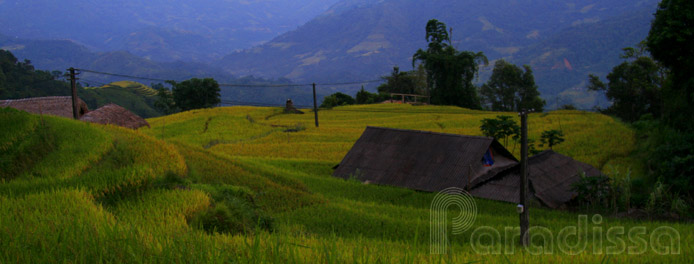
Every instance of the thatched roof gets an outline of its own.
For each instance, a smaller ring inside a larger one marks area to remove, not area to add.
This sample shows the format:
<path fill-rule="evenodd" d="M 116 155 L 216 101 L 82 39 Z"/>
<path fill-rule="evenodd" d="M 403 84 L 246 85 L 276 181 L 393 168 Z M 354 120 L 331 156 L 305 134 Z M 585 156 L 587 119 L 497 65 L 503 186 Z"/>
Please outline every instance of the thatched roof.
<path fill-rule="evenodd" d="M 528 158 L 528 179 L 531 193 L 544 204 L 551 208 L 557 208 L 575 197 L 576 193 L 571 190 L 571 185 L 580 180 L 581 174 L 584 171 L 586 176 L 596 176 L 600 175 L 600 171 L 590 165 L 575 160 L 569 157 L 562 155 L 551 150 L 548 150 Z M 519 165 L 498 175 L 492 179 L 482 184 L 471 190 L 471 194 L 476 197 L 511 202 L 515 203 L 519 202 L 520 171 L 520 165 Z"/>
<path fill-rule="evenodd" d="M 73 118 L 72 97 L 70 96 L 54 96 L 52 97 L 39 97 L 10 100 L 0 100 L 0 107 L 9 107 L 37 114 L 46 114 L 60 116 L 68 118 Z M 89 112 L 88 106 L 85 102 L 78 98 L 78 118 Z"/>
<path fill-rule="evenodd" d="M 501 171 L 517 164 L 517 160 L 500 144 L 492 138 L 409 130 L 373 127 L 367 127 L 363 133 L 333 173 L 334 176 L 344 178 L 356 177 L 362 181 L 367 181 L 371 183 L 396 186 L 425 191 L 438 191 L 451 187 L 465 188 L 487 180 Z M 494 154 L 495 164 L 490 167 L 485 167 L 482 161 L 483 155 L 491 148 Z"/>
<path fill-rule="evenodd" d="M 140 127 L 145 126 L 150 127 L 146 120 L 139 116 L 122 107 L 115 104 L 108 104 L 84 115 L 81 119 L 83 121 L 102 124 L 111 124 L 129 128 L 136 129 Z"/>

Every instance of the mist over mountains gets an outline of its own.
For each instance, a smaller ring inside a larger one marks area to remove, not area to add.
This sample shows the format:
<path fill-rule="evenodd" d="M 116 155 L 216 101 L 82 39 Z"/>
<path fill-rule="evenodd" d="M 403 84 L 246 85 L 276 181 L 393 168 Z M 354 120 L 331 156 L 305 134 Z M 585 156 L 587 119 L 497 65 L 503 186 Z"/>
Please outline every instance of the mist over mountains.
<path fill-rule="evenodd" d="M 436 18 L 452 28 L 453 45 L 460 50 L 482 51 L 491 61 L 502 58 L 517 64 L 532 65 L 542 95 L 551 106 L 572 103 L 582 107 L 589 107 L 602 102 L 584 89 L 587 74 L 592 73 L 603 76 L 620 61 L 621 48 L 635 45 L 647 35 L 658 0 L 578 0 L 556 1 L 524 0 L 457 1 L 443 0 L 418 1 L 414 0 L 311 0 L 291 1 L 269 0 L 192 1 L 176 0 L 101 2 L 81 0 L 66 4 L 43 0 L 25 1 L 0 1 L 0 21 L 4 26 L 0 32 L 0 48 L 10 50 L 21 59 L 30 59 L 39 69 L 62 70 L 68 67 L 83 67 L 110 72 L 169 79 L 209 76 L 226 80 L 236 80 L 240 76 L 253 76 L 293 82 L 346 82 L 377 79 L 389 73 L 394 65 L 406 71 L 412 67 L 411 55 L 418 49 L 426 47 L 424 26 L 429 19 Z M 322 94 L 332 91 L 355 92 L 360 86 L 327 88 Z M 479 82 L 487 81 L 492 65 L 481 68 Z M 257 96 L 263 92 L 254 91 L 241 96 Z M 273 95 L 274 101 L 288 96 Z"/>
<path fill-rule="evenodd" d="M 209 62 L 238 49 L 248 48 L 266 41 L 282 33 L 296 28 L 329 8 L 336 0 L 196 0 L 102 1 L 80 0 L 66 2 L 47 0 L 0 0 L 0 33 L 13 37 L 33 39 L 70 39 L 97 51 L 127 50 L 133 54 L 158 61 L 173 61 L 177 60 Z"/>

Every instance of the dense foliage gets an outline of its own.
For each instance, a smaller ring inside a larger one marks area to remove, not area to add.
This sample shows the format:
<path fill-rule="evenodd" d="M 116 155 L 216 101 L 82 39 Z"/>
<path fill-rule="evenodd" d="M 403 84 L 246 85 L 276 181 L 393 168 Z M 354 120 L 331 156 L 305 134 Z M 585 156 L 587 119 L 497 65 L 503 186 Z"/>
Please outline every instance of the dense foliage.
<path fill-rule="evenodd" d="M 35 69 L 29 60 L 21 62 L 9 51 L 0 50 L 0 99 L 14 99 L 49 96 L 71 96 L 70 82 L 66 81 L 62 72 L 58 71 L 49 72 Z M 154 99 L 150 89 L 141 84 L 132 82 L 119 82 L 103 85 L 99 87 L 84 87 L 89 85 L 87 81 L 80 81 L 77 85 L 77 93 L 80 98 L 85 101 L 92 110 L 109 103 L 115 103 L 145 118 L 159 116 L 160 112 L 154 110 Z M 148 88 L 150 91 L 143 91 Z"/>
<path fill-rule="evenodd" d="M 638 51 L 633 48 L 625 48 L 623 58 L 628 60 L 614 67 L 611 73 L 607 74 L 608 84 L 604 84 L 596 75 L 589 75 L 588 84 L 588 90 L 604 92 L 606 96 L 613 104 L 604 111 L 607 113 L 612 114 L 628 122 L 633 122 L 639 119 L 642 115 L 649 114 L 656 117 L 660 116 L 663 103 L 662 88 L 666 74 L 664 69 L 642 51 Z"/>
<path fill-rule="evenodd" d="M 667 97 L 667 102 L 664 106 L 664 116 L 668 124 L 676 128 L 694 130 L 694 122 L 691 122 L 691 114 L 694 110 L 694 59 L 694 26 L 694 1 L 686 0 L 662 0 L 655 15 L 649 34 L 646 40 L 648 49 L 655 59 L 668 69 L 671 75 L 669 82 L 664 88 L 664 96 Z"/>
<path fill-rule="evenodd" d="M 356 100 L 352 97 L 346 94 L 339 92 L 338 92 L 331 95 L 324 97 L 323 101 L 320 106 L 322 108 L 331 108 L 337 106 L 351 105 L 356 103 Z"/>
<path fill-rule="evenodd" d="M 522 69 L 517 66 L 507 62 L 502 59 L 496 62 L 491 76 L 487 83 L 482 86 L 480 91 L 485 106 L 495 111 L 520 111 L 523 109 L 533 109 L 538 112 L 542 112 L 545 104 L 544 100 L 540 98 L 540 94 L 534 80 L 532 70 L 529 65 L 524 65 Z"/>
<path fill-rule="evenodd" d="M 420 49 L 413 55 L 413 67 L 417 61 L 422 61 L 427 74 L 427 81 L 430 88 L 431 103 L 439 105 L 454 105 L 474 109 L 481 109 L 476 86 L 472 83 L 473 79 L 477 76 L 479 64 L 483 63 L 488 64 L 487 59 L 482 52 L 458 51 L 451 45 L 451 41 L 445 24 L 435 19 L 431 19 L 426 26 L 426 39 L 428 43 L 427 51 Z"/>
<path fill-rule="evenodd" d="M 381 77 L 387 82 L 378 86 L 377 91 L 380 93 L 395 93 L 410 94 L 425 95 L 429 92 L 424 89 L 427 87 L 426 78 L 426 73 L 421 65 L 420 66 L 417 71 L 401 72 L 398 66 L 394 67 L 390 75 Z"/>
<path fill-rule="evenodd" d="M 365 90 L 364 91 L 363 85 L 361 89 L 361 90 L 357 92 L 356 96 L 355 97 L 356 104 L 367 104 L 380 103 L 391 98 L 392 97 L 388 94 L 382 93 L 371 93 Z"/>
<path fill-rule="evenodd" d="M 0 98 L 5 99 L 13 99 L 57 95 L 70 95 L 70 89 L 69 83 L 56 80 L 62 76 L 62 72 L 52 72 L 36 70 L 30 61 L 26 60 L 22 62 L 17 59 L 11 52 L 4 50 L 0 50 Z"/>
<path fill-rule="evenodd" d="M 219 105 L 221 101 L 219 84 L 213 78 L 206 78 L 202 79 L 194 78 L 179 83 L 172 81 L 168 81 L 173 87 L 172 92 L 176 107 L 184 111 L 203 108 L 208 108 Z M 166 100 L 165 92 L 159 96 L 161 100 Z"/>

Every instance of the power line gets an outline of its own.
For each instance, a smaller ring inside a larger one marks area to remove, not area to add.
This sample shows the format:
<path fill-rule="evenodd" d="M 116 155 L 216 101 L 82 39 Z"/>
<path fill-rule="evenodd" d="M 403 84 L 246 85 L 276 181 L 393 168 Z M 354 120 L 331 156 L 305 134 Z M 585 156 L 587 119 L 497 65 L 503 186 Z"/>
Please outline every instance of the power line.
<path fill-rule="evenodd" d="M 156 81 L 165 82 L 169 80 L 145 77 L 135 76 L 120 74 L 109 73 L 96 71 L 85 69 L 77 69 L 78 71 L 91 73 L 96 74 L 111 76 L 118 77 L 128 78 L 144 80 Z"/>
<path fill-rule="evenodd" d="M 222 87 L 249 87 L 268 88 L 291 87 L 299 87 L 312 86 L 314 83 L 302 84 L 234 84 L 220 83 L 219 86 Z M 129 75 L 112 73 L 97 71 L 86 69 L 76 69 L 82 72 L 125 78 L 164 82 L 171 81 L 169 80 Z M 378 82 L 382 82 L 382 80 L 368 80 L 364 81 L 345 82 L 333 83 L 316 83 L 316 85 L 323 86 L 337 86 L 352 85 L 372 83 Z"/>

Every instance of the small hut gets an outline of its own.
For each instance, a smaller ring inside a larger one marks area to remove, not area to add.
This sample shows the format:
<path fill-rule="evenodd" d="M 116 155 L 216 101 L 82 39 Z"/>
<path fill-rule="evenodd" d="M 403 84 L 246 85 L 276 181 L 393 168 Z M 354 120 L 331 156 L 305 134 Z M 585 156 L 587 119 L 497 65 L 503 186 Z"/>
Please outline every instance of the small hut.
<path fill-rule="evenodd" d="M 294 114 L 303 114 L 305 113 L 297 109 L 294 105 L 292 100 L 291 99 L 287 99 L 285 108 L 283 112 L 285 113 Z"/>
<path fill-rule="evenodd" d="M 347 179 L 353 177 L 365 182 L 402 187 L 417 190 L 435 192 L 451 187 L 470 188 L 493 177 L 501 171 L 512 167 L 518 164 L 517 159 L 493 138 L 410 130 L 374 127 L 367 127 L 361 136 L 335 170 L 333 176 Z"/>
<path fill-rule="evenodd" d="M 72 96 L 53 96 L 51 97 L 39 97 L 9 100 L 0 100 L 0 107 L 10 107 L 32 113 L 37 114 L 45 114 L 65 117 L 68 118 L 73 118 Z M 89 111 L 87 104 L 85 102 L 78 98 L 78 117 L 80 118 Z"/>
<path fill-rule="evenodd" d="M 111 103 L 99 108 L 84 115 L 81 119 L 83 121 L 102 124 L 111 124 L 133 129 L 136 129 L 145 126 L 149 127 L 148 122 L 141 117 L 118 105 Z"/>
<path fill-rule="evenodd" d="M 582 172 L 587 176 L 597 176 L 601 174 L 599 170 L 586 163 L 580 162 L 551 150 L 547 150 L 528 158 L 528 179 L 531 198 L 537 199 L 543 204 L 551 208 L 557 208 L 574 198 L 576 193 L 571 190 L 572 185 L 580 180 Z M 520 198 L 520 164 L 513 168 L 503 172 L 491 179 L 480 184 L 470 191 L 473 196 L 487 199 L 518 203 Z"/>

